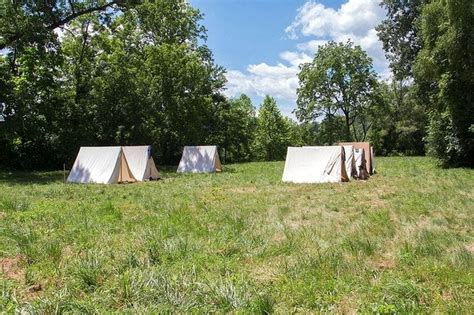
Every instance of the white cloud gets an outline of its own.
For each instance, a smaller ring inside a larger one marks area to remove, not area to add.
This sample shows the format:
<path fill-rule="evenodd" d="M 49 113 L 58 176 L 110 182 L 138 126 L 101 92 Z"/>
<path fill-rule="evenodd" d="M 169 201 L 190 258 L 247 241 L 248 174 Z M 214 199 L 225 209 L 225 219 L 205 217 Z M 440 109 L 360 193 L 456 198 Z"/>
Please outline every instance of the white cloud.
<path fill-rule="evenodd" d="M 298 9 L 298 13 L 292 24 L 286 28 L 286 32 L 290 38 L 313 37 L 317 38 L 309 41 L 298 44 L 296 48 L 312 53 L 317 52 L 317 47 L 330 40 L 346 42 L 349 38 L 356 44 L 361 46 L 374 60 L 374 65 L 380 72 L 384 72 L 387 67 L 387 62 L 385 58 L 381 43 L 378 39 L 375 26 L 378 25 L 385 15 L 385 10 L 379 6 L 379 0 L 349 0 L 338 9 L 328 8 L 321 4 L 313 1 L 306 2 L 302 7 Z"/>
<path fill-rule="evenodd" d="M 321 46 L 325 45 L 329 40 L 317 39 L 319 40 L 312 40 L 305 42 L 297 44 L 297 49 L 301 51 L 305 51 L 310 53 L 314 53 L 317 52 L 318 48 Z"/>
<path fill-rule="evenodd" d="M 379 6 L 379 0 L 349 0 L 337 10 L 332 8 L 328 8 L 321 4 L 313 1 L 306 2 L 303 6 L 298 9 L 298 14 L 292 24 L 286 28 L 286 32 L 293 38 L 300 38 L 300 32 L 302 36 L 330 37 L 334 37 L 340 34 L 353 34 L 359 37 L 363 36 L 379 22 L 386 12 Z"/>
<path fill-rule="evenodd" d="M 237 70 L 232 70 L 228 71 L 227 76 L 228 81 L 227 88 L 225 92 L 228 97 L 233 97 L 243 93 L 250 95 L 256 95 L 261 97 L 268 94 L 278 99 L 289 100 L 294 100 L 296 97 L 296 89 L 298 85 L 298 77 L 297 79 L 298 68 L 286 66 L 281 63 L 275 66 L 271 66 L 265 63 L 261 63 L 256 65 L 250 65 L 245 73 Z"/>
<path fill-rule="evenodd" d="M 280 58 L 288 62 L 291 66 L 295 67 L 299 67 L 299 65 L 303 63 L 307 63 L 312 61 L 312 57 L 307 54 L 303 52 L 298 52 L 286 51 L 280 54 Z"/>
<path fill-rule="evenodd" d="M 364 49 L 373 59 L 375 68 L 380 74 L 382 78 L 387 78 L 390 73 L 381 43 L 378 39 L 375 28 L 385 16 L 385 11 L 379 5 L 380 0 L 349 0 L 337 9 L 327 7 L 313 0 L 307 2 L 297 10 L 297 14 L 293 22 L 284 30 L 290 39 L 302 41 L 295 45 L 295 51 L 285 51 L 279 54 L 281 61 L 274 65 L 263 63 L 248 66 L 245 71 L 230 70 L 227 75 L 228 83 L 227 96 L 235 96 L 241 93 L 261 96 L 267 94 L 274 96 L 277 100 L 290 101 L 295 103 L 298 84 L 297 76 L 300 64 L 311 61 L 318 48 L 331 40 L 345 42 L 349 39 Z"/>

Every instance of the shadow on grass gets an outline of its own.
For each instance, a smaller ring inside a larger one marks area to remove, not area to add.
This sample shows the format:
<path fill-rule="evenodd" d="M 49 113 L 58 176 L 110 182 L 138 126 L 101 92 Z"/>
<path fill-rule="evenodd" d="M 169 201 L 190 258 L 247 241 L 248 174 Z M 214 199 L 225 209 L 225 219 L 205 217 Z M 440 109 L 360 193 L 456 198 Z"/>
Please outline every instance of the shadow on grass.
<path fill-rule="evenodd" d="M 176 177 L 183 176 L 183 174 L 181 173 L 177 173 L 177 170 L 178 166 L 176 165 L 160 165 L 158 166 L 157 167 L 159 172 L 162 176 L 163 177 Z M 234 165 L 222 165 L 223 169 L 222 172 L 216 172 L 216 174 L 223 173 L 236 173 L 238 172 L 235 167 Z M 188 173 L 191 174 L 210 174 L 208 173 Z"/>
<path fill-rule="evenodd" d="M 64 176 L 63 171 L 29 171 L 7 170 L 0 170 L 0 184 L 14 185 L 47 184 L 64 182 Z M 177 172 L 177 165 L 160 165 L 156 167 L 163 178 L 170 178 L 182 176 L 183 175 Z M 236 173 L 235 167 L 231 166 L 223 166 L 223 173 Z M 70 172 L 66 171 L 66 179 Z"/>
<path fill-rule="evenodd" d="M 22 171 L 0 171 L 0 184 L 8 184 L 12 185 L 19 184 L 17 185 L 34 184 L 48 184 L 56 182 L 59 183 L 64 181 L 64 176 L 62 171 L 44 172 L 30 171 L 32 172 Z M 67 171 L 66 176 L 69 175 Z"/>

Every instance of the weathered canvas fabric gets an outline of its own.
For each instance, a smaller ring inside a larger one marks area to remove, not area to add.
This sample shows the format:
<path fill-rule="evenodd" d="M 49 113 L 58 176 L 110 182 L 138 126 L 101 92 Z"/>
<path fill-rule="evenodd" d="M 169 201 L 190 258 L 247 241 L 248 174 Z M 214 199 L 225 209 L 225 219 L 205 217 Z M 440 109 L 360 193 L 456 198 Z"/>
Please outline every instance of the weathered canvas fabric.
<path fill-rule="evenodd" d="M 353 149 L 354 154 L 354 158 L 356 170 L 356 178 L 361 179 L 366 179 L 370 176 L 367 170 L 367 164 L 365 160 L 365 153 L 364 149 L 358 148 Z"/>
<path fill-rule="evenodd" d="M 373 174 L 373 165 L 372 156 L 371 152 L 372 152 L 370 143 L 368 142 L 349 142 L 345 143 L 339 143 L 339 145 L 351 145 L 356 149 L 362 149 L 364 150 L 365 158 L 366 164 L 367 162 L 366 168 L 367 172 L 371 175 Z"/>
<path fill-rule="evenodd" d="M 372 162 L 371 166 L 372 168 L 371 170 L 371 174 L 374 174 L 376 171 L 375 154 L 373 146 L 370 147 L 371 151 L 371 164 Z"/>
<path fill-rule="evenodd" d="M 355 178 L 357 177 L 357 173 L 354 155 L 354 150 L 353 146 L 349 145 L 345 145 L 347 146 L 343 146 L 345 155 L 345 165 L 347 176 L 350 178 Z"/>
<path fill-rule="evenodd" d="M 345 146 L 343 146 L 344 150 L 345 159 L 345 163 L 346 173 L 349 179 L 352 178 L 356 178 L 357 176 L 357 171 L 356 169 L 354 155 L 353 146 L 349 145 Z M 314 147 L 312 148 L 324 147 L 322 146 L 303 146 L 304 148 L 308 147 L 309 148 Z"/>

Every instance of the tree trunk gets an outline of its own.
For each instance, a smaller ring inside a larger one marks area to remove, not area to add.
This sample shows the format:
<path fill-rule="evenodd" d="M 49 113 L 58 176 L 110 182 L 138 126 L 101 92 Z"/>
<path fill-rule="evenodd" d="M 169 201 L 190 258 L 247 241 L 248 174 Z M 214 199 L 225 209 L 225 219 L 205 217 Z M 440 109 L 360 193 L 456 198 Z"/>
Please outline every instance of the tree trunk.
<path fill-rule="evenodd" d="M 350 129 L 350 121 L 348 113 L 345 113 L 344 111 L 345 121 L 345 130 L 346 136 L 345 134 L 346 139 L 344 139 L 348 142 L 352 141 L 352 139 Z"/>
<path fill-rule="evenodd" d="M 329 124 L 330 128 L 329 129 L 329 139 L 330 145 L 334 144 L 334 131 L 333 133 L 334 128 L 332 116 L 330 113 L 328 116 Z"/>

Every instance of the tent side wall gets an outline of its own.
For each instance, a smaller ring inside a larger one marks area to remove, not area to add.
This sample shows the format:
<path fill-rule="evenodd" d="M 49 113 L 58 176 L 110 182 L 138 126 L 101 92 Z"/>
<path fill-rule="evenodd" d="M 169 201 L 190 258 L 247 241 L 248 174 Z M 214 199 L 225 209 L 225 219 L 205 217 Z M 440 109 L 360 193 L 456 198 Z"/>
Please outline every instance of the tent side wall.
<path fill-rule="evenodd" d="M 352 178 L 356 176 L 357 175 L 354 156 L 354 150 L 353 146 L 348 145 L 350 146 L 342 146 L 344 147 L 345 159 L 345 163 L 346 173 L 348 177 L 348 178 Z"/>
<path fill-rule="evenodd" d="M 150 179 L 154 179 L 152 180 L 160 179 L 161 177 L 158 170 L 152 157 L 150 155 L 148 162 L 148 172 L 147 172 L 149 180 Z"/>
<path fill-rule="evenodd" d="M 350 177 L 347 172 L 346 161 L 346 155 L 345 150 L 342 146 L 341 149 L 341 154 L 339 159 L 341 164 L 341 172 L 340 170 L 341 176 L 341 181 L 344 182 L 348 182 L 350 179 Z"/>
<path fill-rule="evenodd" d="M 185 146 L 183 152 L 177 171 L 179 173 L 212 173 L 218 171 L 222 169 L 216 146 Z"/>
<path fill-rule="evenodd" d="M 373 146 L 370 146 L 371 158 L 371 165 L 372 169 L 371 170 L 371 174 L 374 174 L 376 171 L 375 154 Z"/>
<path fill-rule="evenodd" d="M 339 146 L 333 147 L 288 147 L 282 181 L 286 182 L 301 183 L 315 183 L 340 182 L 347 179 L 345 172 L 345 165 L 343 159 L 343 149 Z"/>
<path fill-rule="evenodd" d="M 116 183 L 120 174 L 120 167 L 121 147 L 81 147 L 68 177 L 67 181 L 73 183 L 104 183 L 102 184 Z"/>
<path fill-rule="evenodd" d="M 218 152 L 217 148 L 216 147 L 215 154 L 215 164 L 214 162 L 216 172 L 221 172 L 222 170 L 222 166 Z"/>
<path fill-rule="evenodd" d="M 367 170 L 367 164 L 365 160 L 365 153 L 364 149 L 359 148 L 357 149 L 358 148 L 354 149 L 354 155 L 356 166 L 356 170 L 357 178 L 366 180 L 369 176 L 369 172 Z"/>

